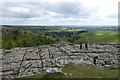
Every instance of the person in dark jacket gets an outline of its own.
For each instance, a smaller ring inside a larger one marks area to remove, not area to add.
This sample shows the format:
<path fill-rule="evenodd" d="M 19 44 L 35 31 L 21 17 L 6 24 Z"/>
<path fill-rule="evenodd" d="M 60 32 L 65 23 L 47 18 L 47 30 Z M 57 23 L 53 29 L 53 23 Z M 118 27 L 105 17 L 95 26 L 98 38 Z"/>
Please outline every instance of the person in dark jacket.
<path fill-rule="evenodd" d="M 85 43 L 85 49 L 88 49 L 88 45 L 89 44 Z"/>
<path fill-rule="evenodd" d="M 82 49 L 82 43 L 80 43 L 80 49 Z"/>

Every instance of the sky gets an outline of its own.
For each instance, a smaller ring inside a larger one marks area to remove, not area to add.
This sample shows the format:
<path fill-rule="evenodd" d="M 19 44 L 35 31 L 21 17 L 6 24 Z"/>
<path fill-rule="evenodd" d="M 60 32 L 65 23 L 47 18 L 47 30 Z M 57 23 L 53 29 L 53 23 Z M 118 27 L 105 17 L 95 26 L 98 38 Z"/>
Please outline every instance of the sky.
<path fill-rule="evenodd" d="M 7 25 L 118 25 L 118 4 L 119 0 L 50 0 L 43 0 L 45 1 L 39 0 L 41 1 L 35 0 L 17 0 L 19 1 L 15 0 L 0 0 L 0 4 L 2 11 L 1 13 L 0 11 L 0 17 L 2 20 L 1 22 L 0 20 L 0 24 Z"/>

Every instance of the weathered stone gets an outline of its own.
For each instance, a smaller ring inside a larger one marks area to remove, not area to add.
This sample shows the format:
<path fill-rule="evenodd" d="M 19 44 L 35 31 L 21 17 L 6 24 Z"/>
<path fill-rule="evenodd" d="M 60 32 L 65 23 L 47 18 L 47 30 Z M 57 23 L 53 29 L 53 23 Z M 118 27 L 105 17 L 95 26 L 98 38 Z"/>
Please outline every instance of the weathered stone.
<path fill-rule="evenodd" d="M 119 48 L 118 49 L 117 44 L 88 44 L 87 47 L 89 49 L 82 48 L 81 50 L 79 44 L 75 44 L 71 43 L 73 44 L 54 44 L 51 46 L 43 46 L 35 47 L 15 48 L 8 50 L 2 50 L 3 55 L 2 56 L 1 60 L 3 60 L 2 63 L 2 70 L 3 74 L 12 73 L 17 73 L 16 77 L 30 76 L 41 72 L 41 70 L 45 70 L 51 68 L 49 67 L 59 66 L 59 67 L 63 66 L 68 63 L 72 62 L 76 64 L 83 64 L 81 63 L 90 64 L 95 64 L 98 66 L 116 66 L 120 63 L 118 63 L 119 56 L 118 52 Z M 4 77 L 13 77 L 13 75 L 4 75 Z M 54 71 L 55 73 L 57 69 L 55 67 L 55 71 L 54 69 L 50 69 Z M 85 47 L 84 45 L 83 47 Z"/>

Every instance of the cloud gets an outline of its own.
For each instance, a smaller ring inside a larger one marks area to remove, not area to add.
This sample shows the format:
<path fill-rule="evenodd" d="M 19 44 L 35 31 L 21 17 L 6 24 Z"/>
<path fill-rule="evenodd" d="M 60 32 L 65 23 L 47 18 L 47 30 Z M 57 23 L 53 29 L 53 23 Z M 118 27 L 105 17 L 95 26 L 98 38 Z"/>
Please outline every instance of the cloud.
<path fill-rule="evenodd" d="M 78 0 L 76 3 L 75 1 L 69 2 L 71 1 L 67 2 L 60 1 L 62 2 L 56 1 L 58 2 L 5 2 L 1 4 L 2 6 L 2 13 L 0 13 L 2 16 L 1 15 L 2 20 L 2 24 L 27 24 L 44 25 L 59 25 L 57 24 L 64 25 L 117 25 L 117 5 L 110 5 L 113 4 L 117 4 L 117 0 L 113 1 L 109 1 L 108 5 L 107 5 L 103 2 L 108 1 L 108 0 L 101 0 L 95 1 L 97 0 L 91 0 L 91 2 L 88 1 L 90 0 Z"/>
<path fill-rule="evenodd" d="M 29 18 L 37 16 L 39 16 L 41 15 L 36 12 L 32 12 L 34 11 L 29 8 L 31 7 L 26 7 L 22 6 L 22 3 L 17 4 L 16 2 L 17 5 L 15 7 L 15 3 L 6 3 L 8 4 L 3 4 L 2 15 L 3 17 L 7 17 L 10 18 L 8 17 L 19 18 Z"/>

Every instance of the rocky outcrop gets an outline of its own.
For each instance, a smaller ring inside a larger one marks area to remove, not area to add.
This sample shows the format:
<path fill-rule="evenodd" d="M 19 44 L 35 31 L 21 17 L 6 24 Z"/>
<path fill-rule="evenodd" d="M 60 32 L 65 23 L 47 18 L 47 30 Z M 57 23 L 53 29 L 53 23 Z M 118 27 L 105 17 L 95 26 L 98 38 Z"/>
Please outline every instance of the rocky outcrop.
<path fill-rule="evenodd" d="M 2 54 L 2 68 L 1 73 L 2 71 L 2 76 L 6 78 L 29 76 L 40 73 L 43 70 L 47 70 L 47 69 L 55 66 L 59 66 L 59 67 L 63 66 L 68 63 L 72 62 L 77 64 L 81 64 L 83 63 L 87 64 L 91 64 L 99 66 L 118 66 L 119 63 L 118 62 L 119 57 L 117 56 L 119 55 L 118 52 L 119 48 L 117 44 L 91 44 L 87 45 L 87 49 L 85 49 L 84 45 L 81 49 L 79 44 L 53 44 L 55 45 L 47 46 L 32 47 L 20 48 L 15 48 L 8 50 L 1 50 L 3 51 Z"/>

